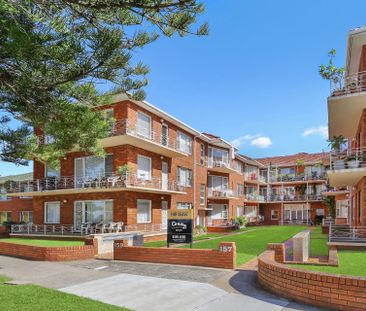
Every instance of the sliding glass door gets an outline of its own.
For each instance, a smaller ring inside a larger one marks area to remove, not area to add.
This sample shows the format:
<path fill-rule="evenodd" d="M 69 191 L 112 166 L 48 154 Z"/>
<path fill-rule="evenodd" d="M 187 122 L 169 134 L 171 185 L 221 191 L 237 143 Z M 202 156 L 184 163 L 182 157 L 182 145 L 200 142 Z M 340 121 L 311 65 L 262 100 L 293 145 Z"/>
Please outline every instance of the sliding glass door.
<path fill-rule="evenodd" d="M 102 200 L 96 200 L 94 201 L 76 201 L 74 207 L 74 225 L 76 230 L 80 230 L 82 223 L 107 223 L 113 221 L 113 200 L 100 201 Z"/>

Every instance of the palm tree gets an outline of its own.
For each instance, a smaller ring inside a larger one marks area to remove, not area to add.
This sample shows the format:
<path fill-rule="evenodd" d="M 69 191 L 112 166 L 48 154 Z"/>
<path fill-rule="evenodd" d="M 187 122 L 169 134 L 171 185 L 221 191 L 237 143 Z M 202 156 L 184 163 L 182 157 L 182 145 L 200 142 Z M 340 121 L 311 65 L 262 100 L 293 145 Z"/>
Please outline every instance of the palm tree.
<path fill-rule="evenodd" d="M 342 145 L 346 144 L 347 143 L 347 139 L 344 136 L 340 135 L 338 136 L 334 136 L 326 141 L 330 144 L 327 145 L 338 154 L 341 150 Z"/>

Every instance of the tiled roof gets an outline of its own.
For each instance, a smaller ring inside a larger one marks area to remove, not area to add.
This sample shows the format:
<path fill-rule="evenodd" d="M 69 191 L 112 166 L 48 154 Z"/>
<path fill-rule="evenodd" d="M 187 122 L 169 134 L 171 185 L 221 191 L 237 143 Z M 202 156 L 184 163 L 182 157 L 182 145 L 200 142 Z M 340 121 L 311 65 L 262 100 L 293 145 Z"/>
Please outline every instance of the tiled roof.
<path fill-rule="evenodd" d="M 274 166 L 292 166 L 296 165 L 299 161 L 303 162 L 305 164 L 312 164 L 316 163 L 321 162 L 326 165 L 329 164 L 329 154 L 328 152 L 318 153 L 309 153 L 301 152 L 303 153 L 299 153 L 292 155 L 282 156 L 278 156 L 263 158 L 257 158 L 256 160 L 266 166 L 269 166 L 270 164 Z"/>
<path fill-rule="evenodd" d="M 33 173 L 31 172 L 29 173 L 19 174 L 15 175 L 1 176 L 0 179 L 0 184 L 5 183 L 7 181 L 23 181 L 33 179 Z"/>

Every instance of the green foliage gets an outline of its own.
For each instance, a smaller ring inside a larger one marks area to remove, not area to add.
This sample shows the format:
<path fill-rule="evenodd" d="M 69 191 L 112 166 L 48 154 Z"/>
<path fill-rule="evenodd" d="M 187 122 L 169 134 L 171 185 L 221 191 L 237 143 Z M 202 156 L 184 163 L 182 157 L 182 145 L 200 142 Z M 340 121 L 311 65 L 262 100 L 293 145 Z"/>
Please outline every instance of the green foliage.
<path fill-rule="evenodd" d="M 201 235 L 206 233 L 207 232 L 207 228 L 201 225 L 198 225 L 194 227 L 193 232 L 194 235 Z"/>
<path fill-rule="evenodd" d="M 239 223 L 240 227 L 245 227 L 247 225 L 248 221 L 246 217 L 242 215 L 235 217 L 235 219 L 234 220 Z"/>
<path fill-rule="evenodd" d="M 323 201 L 326 206 L 327 206 L 329 211 L 329 215 L 334 219 L 335 219 L 336 213 L 336 201 L 334 196 L 326 196 Z"/>
<path fill-rule="evenodd" d="M 333 62 L 336 55 L 336 49 L 332 49 L 328 52 L 328 56 L 329 60 L 327 65 L 323 64 L 319 66 L 319 73 L 323 79 L 328 80 L 332 83 L 335 89 L 341 89 L 342 87 L 343 78 L 345 70 L 343 67 L 336 67 Z"/>
<path fill-rule="evenodd" d="M 117 173 L 121 175 L 124 175 L 131 172 L 132 170 L 132 168 L 127 164 L 122 165 L 124 166 L 118 166 L 117 169 Z"/>
<path fill-rule="evenodd" d="M 340 135 L 338 136 L 334 136 L 331 138 L 327 140 L 328 144 L 328 145 L 331 149 L 337 151 L 338 153 L 341 149 L 342 145 L 346 144 L 347 143 L 347 139 L 344 136 Z"/>
<path fill-rule="evenodd" d="M 131 98 L 141 100 L 145 96 L 143 88 L 148 82 L 146 76 L 150 70 L 145 64 L 133 59 L 135 51 L 157 40 L 159 36 L 183 36 L 189 34 L 206 35 L 208 30 L 207 23 L 194 30 L 192 26 L 204 9 L 203 5 L 195 0 L 148 0 L 140 1 L 122 0 L 118 1 L 96 0 L 85 1 L 81 0 L 22 0 L 20 1 L 0 1 L 0 112 L 4 115 L 0 119 L 0 136 L 1 160 L 27 165 L 27 160 L 34 158 L 56 167 L 58 159 L 71 150 L 78 150 L 98 155 L 103 155 L 103 150 L 97 140 L 105 137 L 110 129 L 110 125 L 94 107 L 110 103 L 112 95 L 120 92 L 128 93 Z M 53 142 L 46 145 L 38 144 L 31 127 L 37 128 L 53 137 Z M 101 84 L 109 89 L 103 92 L 96 89 Z"/>

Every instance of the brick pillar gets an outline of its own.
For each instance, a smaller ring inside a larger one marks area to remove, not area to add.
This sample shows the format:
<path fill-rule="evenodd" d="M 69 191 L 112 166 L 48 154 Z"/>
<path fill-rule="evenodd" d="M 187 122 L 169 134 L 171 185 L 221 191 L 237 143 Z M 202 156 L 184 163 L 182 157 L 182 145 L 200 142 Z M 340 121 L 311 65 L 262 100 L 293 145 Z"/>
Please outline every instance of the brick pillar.
<path fill-rule="evenodd" d="M 225 253 L 229 255 L 227 256 L 231 256 L 230 260 L 232 263 L 232 269 L 235 269 L 236 265 L 236 246 L 235 242 L 221 242 L 219 245 L 219 251 Z"/>
<path fill-rule="evenodd" d="M 282 243 L 270 243 L 267 245 L 267 249 L 270 250 L 274 250 L 275 254 L 274 253 L 275 259 L 274 257 L 275 261 L 276 261 L 280 263 L 284 263 L 285 259 L 285 245 Z"/>

